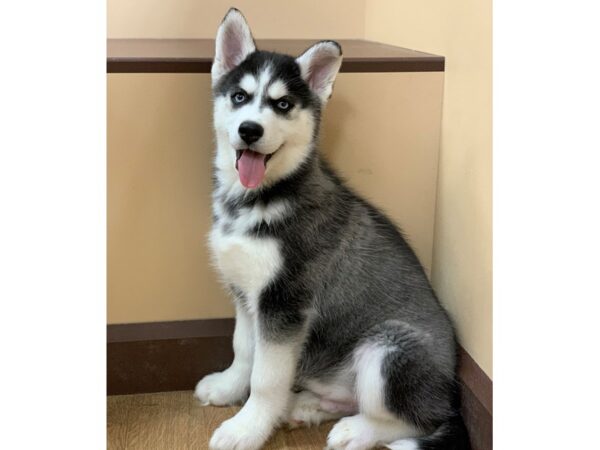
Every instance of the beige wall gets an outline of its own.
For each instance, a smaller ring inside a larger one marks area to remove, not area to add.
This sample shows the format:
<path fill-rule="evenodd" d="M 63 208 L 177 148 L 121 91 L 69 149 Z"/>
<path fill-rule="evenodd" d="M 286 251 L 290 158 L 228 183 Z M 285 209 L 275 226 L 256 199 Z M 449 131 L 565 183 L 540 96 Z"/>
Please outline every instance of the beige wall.
<path fill-rule="evenodd" d="M 432 280 L 438 294 L 457 322 L 461 343 L 487 374 L 492 377 L 492 144 L 491 114 L 492 102 L 492 6 L 490 0 L 367 0 L 365 38 L 446 56 L 446 78 L 445 82 L 439 179 Z"/>
<path fill-rule="evenodd" d="M 491 0 L 329 0 L 292 2 L 273 0 L 241 0 L 234 3 L 246 14 L 258 38 L 366 38 L 447 56 L 437 205 L 435 211 L 435 237 L 432 260 L 426 237 L 432 224 L 431 193 L 425 188 L 426 206 L 420 216 L 417 207 L 422 198 L 409 189 L 410 196 L 398 201 L 386 188 L 391 188 L 387 162 L 391 151 L 364 163 L 365 150 L 398 148 L 393 127 L 418 127 L 403 143 L 430 146 L 438 138 L 436 129 L 423 128 L 419 108 L 424 102 L 433 108 L 440 81 L 430 86 L 424 82 L 417 88 L 404 80 L 425 74 L 412 74 L 386 84 L 361 84 L 360 77 L 373 82 L 379 75 L 341 77 L 335 96 L 329 108 L 324 140 L 332 146 L 330 155 L 354 185 L 392 213 L 406 229 L 423 262 L 432 268 L 433 285 L 458 325 L 461 342 L 487 374 L 492 376 L 491 157 Z M 205 172 L 210 144 L 208 85 L 204 75 L 146 76 L 110 75 L 109 88 L 109 322 L 119 322 L 226 316 L 232 311 L 208 268 L 203 238 L 208 226 L 207 178 Z M 186 0 L 160 1 L 156 0 L 108 1 L 108 37 L 213 37 L 218 24 L 231 2 Z M 412 174 L 408 168 L 416 162 L 404 153 L 403 176 L 414 182 L 421 170 L 430 175 L 435 166 L 422 167 Z M 375 136 L 381 146 L 354 146 L 363 129 L 366 136 Z M 361 128 L 360 118 L 369 119 L 369 125 Z M 382 110 L 378 101 L 391 102 Z"/>
<path fill-rule="evenodd" d="M 213 152 L 210 101 L 210 83 L 208 74 L 134 74 L 113 74 L 108 76 L 108 291 L 108 323 L 120 323 L 228 317 L 234 312 L 231 302 L 226 299 L 214 273 L 210 270 L 205 238 L 210 226 L 210 156 Z"/>
<path fill-rule="evenodd" d="M 250 21 L 255 38 L 362 38 L 364 34 L 364 12 L 365 0 L 311 0 L 293 1 L 271 0 L 238 0 L 234 2 L 220 0 L 108 0 L 108 38 L 214 38 L 217 27 L 230 6 L 238 7 Z"/>
<path fill-rule="evenodd" d="M 232 316 L 233 309 L 210 266 L 204 239 L 210 227 L 210 180 L 213 149 L 209 76 L 200 74 L 110 74 L 108 81 L 108 323 L 119 323 L 225 317 Z M 322 131 L 324 153 L 353 187 L 386 211 L 404 230 L 426 268 L 431 268 L 443 73 L 339 74 L 335 93 L 326 110 Z M 401 123 L 380 120 L 382 116 L 404 118 Z M 379 114 L 364 114 L 375 110 Z"/>

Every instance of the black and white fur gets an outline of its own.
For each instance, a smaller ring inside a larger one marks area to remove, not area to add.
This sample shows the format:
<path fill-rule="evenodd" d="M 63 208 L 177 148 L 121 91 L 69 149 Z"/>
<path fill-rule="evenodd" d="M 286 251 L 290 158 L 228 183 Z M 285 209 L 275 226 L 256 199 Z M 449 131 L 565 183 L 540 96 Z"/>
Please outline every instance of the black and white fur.
<path fill-rule="evenodd" d="M 294 426 L 315 424 L 325 420 L 339 419 L 328 436 L 328 449 L 362 450 L 385 444 L 390 449 L 469 449 L 468 437 L 457 406 L 455 335 L 450 320 L 439 303 L 416 256 L 388 218 L 346 186 L 317 152 L 320 113 L 328 100 L 343 56 L 339 45 L 331 41 L 318 42 L 298 58 L 256 50 L 249 27 L 239 10 L 231 9 L 218 30 L 212 76 L 214 96 L 214 121 L 217 145 L 214 173 L 214 223 L 209 240 L 215 265 L 236 302 L 235 359 L 229 370 L 204 377 L 196 386 L 196 395 L 204 404 L 227 405 L 246 401 L 240 412 L 220 426 L 209 441 L 211 450 L 248 450 L 261 448 L 276 427 L 284 423 Z M 260 186 L 248 189 L 240 183 L 235 161 L 243 147 L 268 156 L 264 178 Z M 239 125 L 248 121 L 261 125 L 264 134 L 249 145 L 240 135 Z M 292 106 L 283 112 L 277 105 Z"/>

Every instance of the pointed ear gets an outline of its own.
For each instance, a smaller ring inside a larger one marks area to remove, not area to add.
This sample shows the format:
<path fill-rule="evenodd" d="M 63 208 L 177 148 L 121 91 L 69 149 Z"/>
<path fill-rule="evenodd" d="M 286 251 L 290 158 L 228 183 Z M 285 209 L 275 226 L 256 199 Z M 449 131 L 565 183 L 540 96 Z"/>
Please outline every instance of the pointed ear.
<path fill-rule="evenodd" d="M 240 11 L 232 7 L 226 15 L 217 32 L 216 41 L 215 56 L 211 70 L 212 82 L 214 87 L 221 77 L 241 63 L 249 54 L 254 52 L 256 48 L 250 29 L 244 17 Z"/>
<path fill-rule="evenodd" d="M 321 99 L 324 104 L 330 98 L 333 88 L 333 84 L 342 62 L 342 52 L 341 47 L 336 41 L 322 41 L 317 43 L 308 49 L 300 56 L 296 60 L 300 67 L 302 76 L 309 86 Z"/>

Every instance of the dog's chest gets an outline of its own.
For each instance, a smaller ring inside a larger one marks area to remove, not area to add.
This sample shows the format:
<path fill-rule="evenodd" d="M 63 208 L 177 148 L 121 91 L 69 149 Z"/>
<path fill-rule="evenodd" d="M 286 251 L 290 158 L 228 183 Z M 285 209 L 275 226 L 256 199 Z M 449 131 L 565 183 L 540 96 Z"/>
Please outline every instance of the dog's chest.
<path fill-rule="evenodd" d="M 209 238 L 209 243 L 215 264 L 225 282 L 242 291 L 249 300 L 257 299 L 260 293 L 277 275 L 283 264 L 280 240 L 272 237 L 257 236 L 251 231 L 266 219 L 271 220 L 278 209 L 277 207 L 267 209 L 259 207 L 252 208 L 242 208 L 234 219 L 223 214 L 213 225 Z M 216 208 L 221 212 L 221 208 Z"/>

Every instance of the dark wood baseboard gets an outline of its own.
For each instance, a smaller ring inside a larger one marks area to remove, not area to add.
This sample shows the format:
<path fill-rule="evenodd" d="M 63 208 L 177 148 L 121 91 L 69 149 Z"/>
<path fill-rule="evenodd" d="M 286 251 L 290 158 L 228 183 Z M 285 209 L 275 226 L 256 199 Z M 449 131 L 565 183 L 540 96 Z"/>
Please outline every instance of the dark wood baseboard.
<path fill-rule="evenodd" d="M 187 390 L 193 389 L 198 380 L 209 373 L 226 369 L 233 359 L 232 340 L 234 319 L 208 319 L 202 320 L 108 325 L 107 334 L 107 390 L 109 395 Z"/>
<path fill-rule="evenodd" d="M 492 450 L 493 428 L 493 383 L 467 352 L 461 347 L 459 350 L 459 365 L 458 376 L 461 383 L 461 393 L 463 414 L 471 439 L 474 450 Z"/>
<path fill-rule="evenodd" d="M 187 390 L 192 390 L 199 379 L 210 373 L 226 369 L 233 359 L 232 338 L 234 319 L 209 319 L 203 320 L 107 325 L 107 390 L 109 395 Z M 471 437 L 473 450 L 492 450 L 493 418 L 493 383 L 465 350 L 460 348 L 459 376 L 462 386 L 463 415 Z"/>

